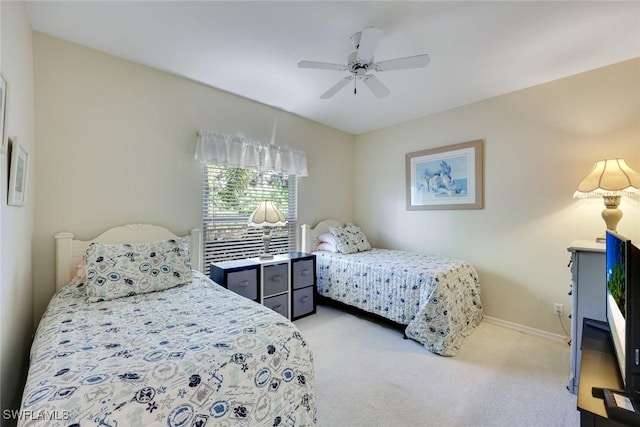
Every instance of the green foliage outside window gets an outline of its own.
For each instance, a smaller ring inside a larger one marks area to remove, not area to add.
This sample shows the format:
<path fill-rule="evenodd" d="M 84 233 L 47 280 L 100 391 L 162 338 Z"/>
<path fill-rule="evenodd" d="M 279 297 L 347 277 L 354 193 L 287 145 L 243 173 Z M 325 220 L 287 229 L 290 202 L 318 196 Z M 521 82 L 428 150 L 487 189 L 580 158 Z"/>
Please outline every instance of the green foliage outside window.
<path fill-rule="evenodd" d="M 262 172 L 239 168 L 229 168 L 210 165 L 208 172 L 209 202 L 208 211 L 213 212 L 215 217 L 248 217 L 253 211 L 261 200 L 273 200 L 286 217 L 288 213 L 289 185 L 289 177 L 276 172 Z"/>

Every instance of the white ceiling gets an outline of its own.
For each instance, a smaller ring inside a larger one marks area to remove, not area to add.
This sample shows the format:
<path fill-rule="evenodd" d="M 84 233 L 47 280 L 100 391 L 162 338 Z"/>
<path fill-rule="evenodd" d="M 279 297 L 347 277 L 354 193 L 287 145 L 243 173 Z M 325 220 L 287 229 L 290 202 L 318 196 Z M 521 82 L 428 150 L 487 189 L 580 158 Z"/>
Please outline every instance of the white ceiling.
<path fill-rule="evenodd" d="M 640 56 L 640 2 L 588 1 L 443 2 L 287 1 L 196 1 L 27 1 L 26 8 L 34 30 L 194 80 L 287 111 L 353 134 L 358 134 Z M 301 60 L 343 63 L 354 49 L 350 39 L 352 34 L 368 26 L 375 26 L 385 33 L 376 50 L 375 61 L 428 53 L 432 61 L 427 68 L 382 72 L 376 75 L 392 92 L 388 97 L 379 100 L 361 83 L 356 96 L 348 85 L 330 100 L 321 100 L 319 96 L 349 72 L 328 70 L 300 69 L 296 64 Z"/>

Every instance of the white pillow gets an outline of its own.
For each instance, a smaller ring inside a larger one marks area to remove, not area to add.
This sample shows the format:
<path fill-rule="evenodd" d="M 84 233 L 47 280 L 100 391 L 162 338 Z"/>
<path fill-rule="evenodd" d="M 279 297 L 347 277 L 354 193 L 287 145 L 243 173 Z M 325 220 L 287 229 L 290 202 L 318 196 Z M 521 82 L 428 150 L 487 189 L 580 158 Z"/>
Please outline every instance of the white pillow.
<path fill-rule="evenodd" d="M 335 245 L 331 244 L 332 243 L 322 242 L 324 243 L 320 243 L 317 248 L 318 251 L 325 251 L 335 253 L 339 252 L 338 251 Z"/>
<path fill-rule="evenodd" d="M 327 243 L 331 244 L 335 246 L 336 242 L 335 238 L 329 233 L 325 233 L 318 236 L 318 240 L 323 243 Z"/>

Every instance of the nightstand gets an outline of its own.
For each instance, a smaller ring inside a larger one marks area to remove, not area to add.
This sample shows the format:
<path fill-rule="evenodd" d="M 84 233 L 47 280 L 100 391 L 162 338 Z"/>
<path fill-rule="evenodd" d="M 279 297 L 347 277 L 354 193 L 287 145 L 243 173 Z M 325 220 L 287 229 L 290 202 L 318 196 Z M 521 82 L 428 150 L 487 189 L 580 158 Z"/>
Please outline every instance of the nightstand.
<path fill-rule="evenodd" d="M 314 293 L 315 293 L 316 275 L 315 255 L 297 252 L 275 255 L 273 259 L 265 260 L 254 258 L 216 263 L 210 265 L 210 278 L 218 284 L 247 298 L 262 304 L 281 314 L 288 319 L 295 320 L 316 312 Z"/>
<path fill-rule="evenodd" d="M 292 319 L 295 320 L 316 313 L 315 295 L 316 275 L 316 255 L 297 252 L 284 255 L 290 259 L 290 269 L 292 281 L 291 285 L 292 289 L 291 295 L 292 315 Z"/>

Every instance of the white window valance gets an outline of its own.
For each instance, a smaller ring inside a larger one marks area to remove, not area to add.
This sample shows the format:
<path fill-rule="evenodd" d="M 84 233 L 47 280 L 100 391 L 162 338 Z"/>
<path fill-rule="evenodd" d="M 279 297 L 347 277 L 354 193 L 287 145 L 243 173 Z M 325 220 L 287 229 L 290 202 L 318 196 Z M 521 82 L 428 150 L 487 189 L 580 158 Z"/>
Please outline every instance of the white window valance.
<path fill-rule="evenodd" d="M 306 155 L 304 151 L 292 149 L 288 147 L 282 147 L 238 136 L 231 136 L 208 130 L 199 130 L 195 156 L 196 159 L 205 163 L 265 171 L 274 171 L 297 176 L 308 176 Z"/>

